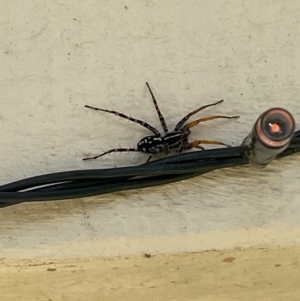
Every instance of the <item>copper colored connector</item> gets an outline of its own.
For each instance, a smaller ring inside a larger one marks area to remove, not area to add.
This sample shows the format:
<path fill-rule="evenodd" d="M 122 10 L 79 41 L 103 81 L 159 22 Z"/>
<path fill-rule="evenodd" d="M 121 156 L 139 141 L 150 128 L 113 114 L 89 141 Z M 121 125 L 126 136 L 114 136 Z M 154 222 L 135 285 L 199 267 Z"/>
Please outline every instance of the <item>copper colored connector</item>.
<path fill-rule="evenodd" d="M 258 138 L 261 142 L 263 144 L 267 147 L 272 148 L 281 148 L 288 144 L 292 138 L 294 133 L 295 127 L 295 122 L 293 116 L 289 112 L 284 109 L 280 108 L 272 108 L 261 115 L 257 121 L 255 126 L 255 130 Z"/>

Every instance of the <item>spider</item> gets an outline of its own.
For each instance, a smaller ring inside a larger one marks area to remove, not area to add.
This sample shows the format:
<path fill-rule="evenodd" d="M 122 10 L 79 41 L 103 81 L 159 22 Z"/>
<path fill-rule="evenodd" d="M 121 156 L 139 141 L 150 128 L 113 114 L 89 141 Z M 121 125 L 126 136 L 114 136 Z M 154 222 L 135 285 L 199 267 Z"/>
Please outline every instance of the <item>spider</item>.
<path fill-rule="evenodd" d="M 228 119 L 239 118 L 239 116 L 232 116 L 214 115 L 197 119 L 186 124 L 185 124 L 190 117 L 203 110 L 209 107 L 214 106 L 224 101 L 221 100 L 214 103 L 202 106 L 191 112 L 184 117 L 178 122 L 173 131 L 169 132 L 165 119 L 159 108 L 155 97 L 148 83 L 146 82 L 148 88 L 151 96 L 164 133 L 162 134 L 155 128 L 146 122 L 126 115 L 122 113 L 112 110 L 103 109 L 87 105 L 84 107 L 94 110 L 110 113 L 133 122 L 139 124 L 152 132 L 154 134 L 142 138 L 138 143 L 136 148 L 123 148 L 123 147 L 111 149 L 99 155 L 92 157 L 83 158 L 83 160 L 89 160 L 96 159 L 112 152 L 142 152 L 150 155 L 147 162 L 151 159 L 152 155 L 159 154 L 179 153 L 194 148 L 203 150 L 204 149 L 200 144 L 222 145 L 224 146 L 231 147 L 228 145 L 219 141 L 209 140 L 196 140 L 192 142 L 187 141 L 190 133 L 190 128 L 191 128 L 202 122 L 222 118 Z"/>

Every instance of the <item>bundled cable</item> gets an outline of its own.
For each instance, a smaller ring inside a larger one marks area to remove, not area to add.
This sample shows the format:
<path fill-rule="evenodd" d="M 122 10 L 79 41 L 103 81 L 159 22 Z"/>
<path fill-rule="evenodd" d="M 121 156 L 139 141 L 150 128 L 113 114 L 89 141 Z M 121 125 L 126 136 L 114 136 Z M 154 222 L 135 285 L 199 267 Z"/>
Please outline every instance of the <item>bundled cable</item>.
<path fill-rule="evenodd" d="M 282 108 L 273 108 L 263 113 L 257 120 L 252 130 L 240 146 L 236 147 L 199 151 L 172 156 L 136 166 L 107 169 L 81 170 L 48 174 L 29 178 L 0 186 L 0 208 L 24 202 L 59 200 L 99 195 L 124 190 L 148 187 L 170 183 L 194 177 L 216 169 L 244 165 L 250 163 L 260 168 L 264 167 L 276 158 L 285 157 L 300 151 L 300 131 L 294 132 L 295 123 L 291 114 Z"/>

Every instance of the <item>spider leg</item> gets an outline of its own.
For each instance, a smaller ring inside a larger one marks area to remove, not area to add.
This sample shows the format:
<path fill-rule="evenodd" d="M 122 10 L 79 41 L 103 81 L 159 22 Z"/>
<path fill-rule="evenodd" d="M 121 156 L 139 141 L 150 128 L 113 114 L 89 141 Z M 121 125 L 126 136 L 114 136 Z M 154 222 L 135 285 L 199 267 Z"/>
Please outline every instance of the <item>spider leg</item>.
<path fill-rule="evenodd" d="M 168 129 L 164 118 L 159 108 L 158 104 L 154 95 L 147 81 L 146 84 L 152 97 L 153 102 L 157 113 L 158 114 L 161 125 L 165 133 L 169 132 L 168 131 Z"/>
<path fill-rule="evenodd" d="M 122 113 L 112 110 L 103 109 L 87 105 L 85 105 L 86 108 L 93 109 L 93 110 L 105 112 L 110 113 L 115 115 L 133 122 L 139 124 L 152 132 L 156 135 L 160 136 L 160 135 L 159 131 L 152 126 L 146 122 L 135 118 L 133 118 Z"/>
<path fill-rule="evenodd" d="M 203 106 L 202 106 L 186 115 L 185 117 L 181 119 L 175 127 L 174 131 L 176 131 L 180 129 L 183 125 L 190 117 L 203 110 L 209 107 L 214 106 L 224 101 L 225 100 L 220 100 L 220 101 L 210 104 Z"/>
<path fill-rule="evenodd" d="M 187 143 L 184 147 L 185 151 L 186 150 L 193 148 L 197 148 L 203 150 L 205 149 L 203 147 L 198 144 L 201 144 L 202 142 L 202 140 L 197 140 L 190 143 Z"/>
<path fill-rule="evenodd" d="M 188 149 L 194 148 L 198 148 L 203 150 L 204 148 L 198 144 L 202 144 L 219 145 L 223 145 L 228 147 L 232 147 L 231 146 L 219 141 L 209 140 L 196 140 L 192 142 L 187 144 L 185 147 L 186 151 Z"/>
<path fill-rule="evenodd" d="M 214 115 L 212 116 L 211 116 L 200 118 L 189 123 L 184 126 L 185 129 L 190 129 L 190 128 L 195 126 L 200 123 L 203 122 L 216 119 L 222 118 L 227 119 L 232 119 L 241 117 L 239 116 L 228 116 L 218 115 Z"/>
<path fill-rule="evenodd" d="M 110 153 L 115 152 L 138 152 L 140 151 L 134 148 L 114 148 L 116 149 L 112 149 L 101 154 L 96 156 L 92 157 L 83 158 L 83 160 L 91 160 L 96 159 Z"/>

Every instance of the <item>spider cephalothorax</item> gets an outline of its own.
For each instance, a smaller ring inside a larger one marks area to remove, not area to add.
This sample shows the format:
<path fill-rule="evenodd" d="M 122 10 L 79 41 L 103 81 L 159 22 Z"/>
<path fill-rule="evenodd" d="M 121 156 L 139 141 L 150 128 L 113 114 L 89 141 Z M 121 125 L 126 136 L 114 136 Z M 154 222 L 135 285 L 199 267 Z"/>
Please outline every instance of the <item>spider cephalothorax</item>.
<path fill-rule="evenodd" d="M 98 108 L 87 105 L 85 107 L 95 110 L 110 113 L 139 124 L 151 131 L 154 135 L 147 136 L 141 139 L 138 143 L 136 148 L 117 148 L 109 150 L 99 155 L 93 157 L 85 158 L 82 160 L 96 159 L 112 152 L 141 152 L 149 154 L 161 154 L 178 153 L 193 148 L 204 149 L 200 144 L 209 144 L 229 146 L 229 145 L 218 141 L 210 140 L 197 140 L 192 142 L 188 142 L 188 137 L 190 133 L 190 128 L 202 122 L 215 119 L 222 118 L 230 119 L 235 118 L 239 118 L 239 116 L 232 116 L 214 115 L 197 119 L 191 122 L 186 124 L 187 120 L 192 116 L 206 108 L 216 105 L 224 101 L 223 100 L 207 105 L 201 107 L 191 112 L 181 119 L 175 127 L 173 131 L 169 132 L 169 131 L 164 118 L 159 108 L 155 97 L 148 83 L 146 83 L 150 93 L 164 133 L 162 134 L 155 128 L 146 122 L 138 119 L 133 118 L 117 111 Z"/>

